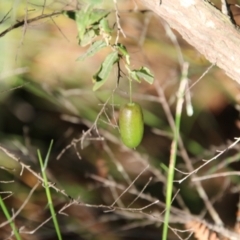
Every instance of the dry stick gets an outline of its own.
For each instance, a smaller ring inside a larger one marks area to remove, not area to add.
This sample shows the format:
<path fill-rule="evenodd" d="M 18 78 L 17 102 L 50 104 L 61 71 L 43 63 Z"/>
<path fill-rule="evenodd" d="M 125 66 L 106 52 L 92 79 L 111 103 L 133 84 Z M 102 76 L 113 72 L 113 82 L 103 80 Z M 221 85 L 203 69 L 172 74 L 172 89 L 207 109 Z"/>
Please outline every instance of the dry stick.
<path fill-rule="evenodd" d="M 138 159 L 136 160 L 139 161 L 145 166 L 149 165 L 148 164 L 148 160 L 146 159 L 136 151 L 134 151 L 122 145 L 121 147 L 122 147 L 124 151 L 129 152 L 132 154 L 134 159 Z M 166 177 L 162 175 L 160 171 L 152 166 L 150 164 L 149 169 L 149 171 L 161 182 L 165 183 L 166 181 Z M 113 135 L 109 133 L 110 132 L 102 129 L 101 131 L 105 138 L 114 143 L 117 144 L 119 143 L 119 139 Z M 182 198 L 181 199 L 181 195 L 177 195 L 176 198 L 180 206 L 184 209 L 189 212 Z M 156 101 L 159 102 L 159 101 L 160 100 Z M 176 189 L 173 190 L 176 191 Z"/>
<path fill-rule="evenodd" d="M 77 204 L 81 206 L 83 206 L 93 208 L 104 209 L 104 208 L 109 210 L 110 211 L 117 210 L 133 212 L 141 212 L 141 211 L 146 209 L 153 205 L 155 205 L 159 203 L 161 201 L 157 200 L 153 202 L 152 202 L 149 204 L 143 207 L 139 208 L 123 208 L 115 206 L 113 207 L 108 205 L 104 205 L 102 204 L 98 205 L 83 203 L 76 201 L 74 202 Z"/>
<path fill-rule="evenodd" d="M 141 212 L 143 210 L 155 204 L 165 207 L 165 204 L 155 199 L 149 195 L 147 194 L 142 193 L 139 197 L 140 197 L 147 200 L 151 202 L 152 203 L 142 208 L 124 208 L 114 207 L 115 209 L 116 210 L 132 212 L 140 212 L 144 215 L 146 216 L 147 214 Z M 53 185 L 53 184 L 49 183 L 52 188 L 59 192 L 63 195 L 72 200 L 67 206 L 69 206 L 73 204 L 76 204 L 82 206 L 93 208 L 100 208 L 112 210 L 112 206 L 102 205 L 95 205 L 83 203 L 70 197 L 70 196 L 66 194 L 64 190 L 61 190 Z M 28 166 L 24 164 L 11 153 L 7 150 L 4 148 L 0 146 L 0 149 L 6 153 L 7 155 L 20 164 L 21 164 L 23 170 L 25 168 L 30 172 L 36 177 L 37 177 L 40 182 L 43 182 L 43 179 Z M 175 222 L 186 222 L 187 218 L 194 219 L 194 217 L 192 216 L 186 215 L 186 213 L 172 206 L 171 211 L 179 216 Z M 25 233 L 32 234 L 43 225 L 51 219 L 51 217 L 48 219 L 40 225 L 34 230 L 30 232 L 22 231 L 21 229 L 21 233 Z M 125 186 L 124 186 L 110 182 L 105 179 L 103 179 L 104 184 L 105 183 L 112 184 L 117 187 L 123 190 L 125 190 Z M 132 188 L 128 191 L 133 194 L 139 195 L 139 192 Z M 225 229 L 218 229 L 215 231 L 220 231 L 221 233 L 224 231 L 228 231 Z M 150 213 L 149 218 L 153 219 L 155 217 L 151 214 Z M 97 177 L 99 179 L 98 180 L 103 178 Z M 159 222 L 159 218 L 158 216 L 158 220 Z"/>
<path fill-rule="evenodd" d="M 53 22 L 56 27 L 65 39 L 69 42 L 71 41 L 67 38 L 67 37 L 63 32 L 59 26 L 57 24 L 52 17 L 51 15 L 50 17 L 51 21 Z"/>
<path fill-rule="evenodd" d="M 96 130 L 99 136 L 98 138 L 88 138 L 88 140 L 100 140 L 100 141 L 104 140 L 103 136 L 102 138 L 97 128 L 97 124 L 102 114 L 106 114 L 106 112 L 105 110 L 107 105 L 112 97 L 111 95 L 105 102 L 102 106 L 102 107 L 95 120 L 94 123 L 91 123 L 87 121 L 83 120 L 83 123 L 90 127 L 89 128 L 86 132 L 83 133 L 81 137 L 77 139 L 73 139 L 71 143 L 64 148 L 57 157 L 57 159 L 58 161 L 61 157 L 66 151 L 68 149 L 73 146 L 76 150 L 77 155 L 81 160 L 81 157 L 76 148 L 76 144 L 80 142 L 81 142 L 81 147 L 83 150 L 83 141 L 86 139 L 87 135 L 90 135 L 92 130 Z M 117 161 L 112 151 L 106 143 L 103 144 L 104 149 L 108 154 L 110 157 L 110 158 L 114 163 L 116 165 L 117 169 L 122 175 L 126 181 L 129 185 L 131 184 L 131 180 L 128 175 L 119 161 Z M 117 87 L 113 90 L 112 95 L 113 95 L 117 88 Z"/>
<path fill-rule="evenodd" d="M 7 184 L 16 182 L 14 180 L 4 181 L 5 180 L 0 180 L 0 183 Z M 6 171 L 6 169 L 1 167 L 1 169 L 5 169 Z M 2 192 L 1 191 L 1 193 L 2 193 Z"/>
<path fill-rule="evenodd" d="M 44 14 L 45 7 L 46 5 L 46 0 L 44 0 L 42 11 L 42 14 Z"/>
<path fill-rule="evenodd" d="M 92 174 L 90 174 L 89 177 L 99 182 L 103 183 L 106 187 L 114 186 L 114 187 L 124 191 L 126 188 L 126 186 L 117 183 L 106 179 L 96 175 Z M 142 193 L 140 197 L 142 199 L 146 200 L 150 202 L 156 201 L 157 199 L 148 194 Z M 136 190 L 136 189 L 131 188 L 128 192 L 134 195 L 139 195 L 139 191 Z M 161 207 L 165 207 L 165 204 L 163 202 L 159 202 L 159 203 Z"/>
<path fill-rule="evenodd" d="M 0 194 L 10 194 L 7 196 L 2 198 L 2 200 L 4 200 L 12 196 L 13 194 L 13 192 L 11 191 L 1 191 Z"/>
<path fill-rule="evenodd" d="M 33 234 L 44 225 L 52 219 L 52 216 L 48 218 L 39 225 L 34 229 L 30 231 L 26 231 L 22 230 L 18 231 L 21 233 L 28 234 L 30 235 Z"/>
<path fill-rule="evenodd" d="M 4 147 L 0 146 L 0 150 L 1 150 L 8 156 L 15 161 L 21 165 L 22 169 L 20 175 L 21 175 L 24 170 L 25 169 L 26 169 L 36 177 L 42 184 L 44 183 L 44 179 L 37 173 L 33 170 L 32 170 L 30 166 L 27 165 L 20 161 L 20 159 L 18 159 L 15 155 L 11 153 L 6 149 Z M 54 189 L 57 192 L 59 192 L 68 198 L 68 199 L 72 199 L 72 197 L 71 197 L 65 193 L 65 190 L 62 190 L 58 188 L 53 184 L 55 183 L 51 183 L 49 182 L 50 187 Z"/>
<path fill-rule="evenodd" d="M 165 30 L 166 34 L 169 38 L 173 44 L 177 52 L 178 59 L 180 66 L 183 66 L 184 62 L 184 60 L 182 52 L 176 36 L 170 27 L 165 21 L 161 20 L 160 20 Z"/>
<path fill-rule="evenodd" d="M 153 223 L 155 222 L 148 220 L 144 220 L 146 221 L 140 222 L 127 223 L 125 226 L 118 228 L 118 231 L 126 231 L 132 229 L 141 228 L 151 225 L 155 224 Z"/>
<path fill-rule="evenodd" d="M 213 204 L 219 200 L 223 198 L 224 195 L 230 186 L 231 182 L 230 179 L 225 178 L 223 182 L 222 186 L 219 192 L 220 193 L 218 193 L 210 199 L 210 202 Z"/>
<path fill-rule="evenodd" d="M 143 171 L 138 174 L 138 175 L 132 182 L 120 195 L 111 205 L 112 208 L 118 200 L 119 199 L 130 189 L 141 175 L 147 170 L 149 166 L 148 166 L 142 170 Z"/>
<path fill-rule="evenodd" d="M 233 147 L 239 142 L 240 142 L 240 138 L 234 138 L 237 140 L 234 142 L 228 147 L 222 151 L 218 152 L 220 153 L 218 154 L 209 160 L 206 160 L 206 162 L 196 169 L 187 174 L 187 176 L 186 176 L 180 180 L 176 181 L 180 183 L 182 182 L 190 176 L 195 173 L 196 173 L 202 168 L 211 162 L 215 160 L 220 156 L 225 153 L 225 152 Z"/>
<path fill-rule="evenodd" d="M 214 174 L 209 175 L 205 176 L 197 177 L 193 178 L 192 181 L 202 181 L 213 178 L 222 177 L 230 176 L 235 175 L 240 175 L 240 171 L 232 171 L 230 172 L 225 172 Z"/>
<path fill-rule="evenodd" d="M 150 214 L 143 212 L 142 211 L 146 209 L 155 204 L 159 204 L 160 202 L 161 201 L 157 200 L 152 202 L 152 203 L 141 208 L 126 208 L 114 207 L 116 211 L 117 210 L 122 211 L 119 213 L 123 213 L 123 214 L 128 216 L 132 214 L 134 218 L 139 217 L 137 218 L 142 219 L 142 216 L 144 216 L 155 223 L 159 222 L 162 223 L 162 219 L 160 216 L 156 216 L 152 213 Z M 62 207 L 58 212 L 58 214 L 62 214 L 64 215 L 66 214 L 62 211 L 74 204 L 75 204 L 87 207 L 96 208 L 106 208 L 111 210 L 112 208 L 111 206 L 101 205 L 93 205 L 89 204 L 81 203 L 77 200 L 74 200 Z M 230 239 L 237 239 L 236 234 L 223 228 L 219 228 L 218 226 L 213 226 L 207 223 L 206 222 L 206 226 L 208 226 L 210 230 L 211 229 L 224 235 L 225 236 L 230 237 Z M 40 228 L 49 221 L 51 220 L 51 216 L 47 219 L 38 226 L 38 227 L 31 231 L 25 231 L 21 229 L 20 230 L 19 232 L 22 233 L 29 234 L 33 234 Z M 187 221 L 183 219 L 186 217 L 186 213 L 180 210 L 176 209 L 177 210 L 176 212 L 178 215 L 175 222 L 179 222 L 183 223 Z M 191 216 L 188 216 L 192 219 L 196 219 L 194 220 L 201 221 L 197 218 L 195 218 Z M 123 185 L 123 189 L 125 188 Z"/>
<path fill-rule="evenodd" d="M 143 45 L 147 34 L 147 32 L 149 25 L 151 19 L 153 14 L 151 13 L 153 12 L 149 12 L 144 18 L 144 22 L 142 28 L 141 34 L 139 38 L 138 45 L 142 48 Z"/>
<path fill-rule="evenodd" d="M 27 197 L 23 203 L 18 210 L 14 213 L 10 219 L 0 224 L 0 228 L 4 227 L 5 226 L 14 220 L 17 216 L 22 210 L 26 205 L 34 192 L 39 185 L 39 183 L 37 183 L 31 190 Z"/>
<path fill-rule="evenodd" d="M 143 210 L 155 204 L 165 207 L 165 204 L 155 199 L 149 195 L 142 193 L 140 197 L 147 200 L 151 202 L 152 203 L 142 208 L 124 208 L 114 207 L 115 209 L 116 210 L 132 212 L 138 212 L 144 215 L 149 217 L 150 219 L 154 219 L 155 217 L 154 215 L 141 212 Z M 112 208 L 111 206 L 103 205 L 95 205 L 82 203 L 78 200 L 75 200 L 65 193 L 65 191 L 59 189 L 52 184 L 50 184 L 50 188 L 51 187 L 62 194 L 68 198 L 72 199 L 72 201 L 64 207 L 67 207 L 73 204 L 75 204 L 87 207 L 94 208 L 103 208 L 111 210 Z M 0 149 L 3 151 L 10 157 L 21 165 L 23 169 L 25 168 L 38 178 L 40 182 L 43 182 L 43 179 L 28 166 L 24 164 L 12 154 L 4 148 L 0 146 Z M 187 221 L 186 217 L 186 213 L 176 208 L 172 207 L 171 209 L 173 213 L 177 214 L 178 216 L 182 216 L 176 219 L 176 222 L 185 222 Z M 52 219 L 50 217 L 35 229 L 32 231 L 25 232 L 27 231 L 21 231 L 19 232 L 24 233 L 32 234 L 36 231 L 47 222 Z M 225 229 L 220 228 L 222 229 L 217 228 L 215 231 L 228 234 L 227 236 L 231 236 L 235 233 L 232 233 Z M 129 192 L 134 194 L 139 195 L 139 192 L 133 189 L 129 189 Z M 123 190 L 125 189 L 125 186 L 120 185 L 118 184 L 114 184 L 116 186 Z M 195 218 L 192 216 L 187 216 L 188 218 L 193 219 Z M 106 179 L 104 179 L 104 183 L 106 184 Z M 157 219 L 159 223 L 159 217 L 157 217 Z M 110 182 L 110 185 L 114 183 Z"/>
<path fill-rule="evenodd" d="M 28 18 L 25 22 L 25 19 L 21 21 L 19 21 L 8 28 L 1 32 L 0 33 L 0 38 L 4 36 L 12 30 L 20 27 L 25 25 L 25 23 L 29 24 L 36 21 L 46 18 L 61 14 L 65 11 L 56 11 L 58 12 L 54 12 L 50 14 L 45 14 L 29 19 Z"/>
<path fill-rule="evenodd" d="M 158 201 L 157 205 L 160 207 L 165 208 L 165 203 L 164 203 L 160 201 L 156 198 L 151 196 L 151 195 L 144 193 L 139 194 L 139 191 L 132 188 L 131 187 L 128 191 L 128 193 L 138 196 L 142 199 L 150 202 L 154 202 Z M 127 187 L 121 184 L 118 184 L 114 182 L 110 181 L 106 179 L 93 174 L 90 174 L 89 177 L 97 181 L 102 183 L 106 186 L 111 187 L 109 186 L 114 186 L 114 187 L 124 191 L 126 188 Z M 186 212 L 187 211 L 183 211 L 173 206 L 172 205 L 171 210 L 172 212 L 177 215 L 187 215 Z M 182 217 L 180 223 L 188 221 L 188 219 Z M 116 206 L 115 209 L 117 209 Z M 109 210 L 109 207 L 108 208 Z"/>
<path fill-rule="evenodd" d="M 83 143 L 87 136 L 90 135 L 92 130 L 96 130 L 98 133 L 97 127 L 97 123 L 102 114 L 103 113 L 104 113 L 106 105 L 107 105 L 111 98 L 110 96 L 103 105 L 94 122 L 95 123 L 92 123 L 88 130 L 84 132 L 83 133 L 81 137 L 77 139 L 73 139 L 71 143 L 64 148 L 57 157 L 57 160 L 59 160 L 66 151 L 73 146 L 80 142 L 81 144 L 81 149 L 83 149 Z M 99 137 L 94 140 L 104 140 L 104 138 L 99 136 Z M 116 88 L 112 91 L 115 92 Z M 85 124 L 88 125 L 90 124 Z"/>
<path fill-rule="evenodd" d="M 106 114 L 106 112 L 105 110 L 107 105 L 115 92 L 117 88 L 117 87 L 113 90 L 112 94 L 105 102 L 102 106 L 102 107 L 95 120 L 94 123 L 90 123 L 87 121 L 82 121 L 88 126 L 90 126 L 88 130 L 87 131 L 83 133 L 81 137 L 77 139 L 73 139 L 71 143 L 64 148 L 60 153 L 57 158 L 58 161 L 65 152 L 66 150 L 73 146 L 76 150 L 77 155 L 80 160 L 81 158 L 81 157 L 77 150 L 76 145 L 77 143 L 81 142 L 81 147 L 83 150 L 83 142 L 86 138 L 86 136 L 91 134 L 91 132 L 94 128 L 95 131 L 97 131 L 99 137 L 97 138 L 91 138 L 93 139 L 88 138 L 88 140 L 100 140 L 100 141 L 104 140 L 103 136 L 102 138 L 97 128 L 97 124 L 102 114 Z M 131 184 L 131 180 L 128 175 L 119 161 L 117 161 L 112 151 L 106 143 L 103 143 L 104 150 L 107 152 L 110 157 L 110 158 L 114 163 L 116 165 L 117 169 L 122 175 L 126 181 L 129 185 Z M 111 120 L 108 117 L 109 121 Z"/>
<path fill-rule="evenodd" d="M 24 38 L 26 34 L 28 22 L 27 23 L 28 17 L 28 10 L 26 5 L 25 10 L 24 21 L 22 34 L 21 39 L 19 45 L 18 43 L 17 52 L 15 57 L 15 61 L 17 62 L 18 56 L 18 54 L 20 50 L 21 45 L 23 45 Z M 28 1 L 26 1 L 27 3 L 28 5 Z"/>
<path fill-rule="evenodd" d="M 10 18 L 8 16 L 9 14 L 12 10 L 11 8 L 3 17 L 0 21 L 0 25 L 1 24 L 8 19 Z"/>
<path fill-rule="evenodd" d="M 118 211 L 118 215 L 119 214 L 136 219 L 137 218 L 141 219 L 142 221 L 143 217 L 141 216 L 144 216 L 151 220 L 154 220 L 155 223 L 161 223 L 163 222 L 163 218 L 161 215 L 165 212 L 165 208 L 160 214 L 160 212 L 152 211 L 152 209 L 149 213 L 140 211 L 128 211 L 129 207 L 128 209 L 127 207 L 127 211 Z M 176 215 L 171 215 L 171 222 L 174 223 L 185 223 L 190 220 L 193 220 L 200 221 L 199 218 L 189 215 L 187 215 L 185 211 L 180 210 L 173 207 L 176 211 L 175 212 Z M 157 200 L 155 203 L 157 204 L 155 205 L 159 205 L 160 201 Z M 121 210 L 123 209 L 115 208 L 115 210 Z M 176 195 L 172 198 L 174 199 L 176 196 Z M 142 196 L 141 197 L 142 199 Z"/>
<path fill-rule="evenodd" d="M 200 182 L 194 182 L 199 195 L 203 200 L 208 210 L 216 224 L 220 225 L 224 225 L 223 224 L 220 218 L 210 202 L 206 193 Z M 160 85 L 159 87 L 159 82 L 155 80 L 156 90 L 157 91 L 159 98 L 159 102 L 160 102 L 162 106 L 169 123 L 173 131 L 174 131 L 175 128 L 174 121 L 171 111 L 164 94 L 163 90 Z M 182 156 L 187 168 L 189 172 L 193 172 L 194 170 L 191 161 L 185 148 L 185 147 L 180 134 L 179 139 L 179 145 L 181 156 Z"/>
<path fill-rule="evenodd" d="M 225 160 L 221 162 L 215 167 L 214 166 L 214 171 L 216 172 L 221 169 L 230 164 L 231 163 L 232 163 L 236 162 L 240 160 L 240 153 L 238 152 L 237 151 L 236 155 L 234 155 L 225 159 Z M 209 170 L 205 173 L 211 173 L 211 170 Z M 238 151 L 239 151 L 239 149 L 235 149 Z"/>
<path fill-rule="evenodd" d="M 203 79 L 203 76 L 204 78 L 206 74 L 210 72 L 209 71 L 216 65 L 212 63 L 202 74 L 188 89 L 186 89 L 186 92 L 193 88 L 199 81 Z"/>
<path fill-rule="evenodd" d="M 228 238 L 225 240 L 239 240 L 239 234 L 217 225 L 210 224 L 198 218 L 191 216 L 187 216 L 189 217 L 191 217 L 187 220 L 190 221 L 194 220 L 200 223 L 204 223 L 203 224 L 208 227 L 207 228 L 212 230 Z M 180 216 L 176 216 L 176 222 L 181 223 L 186 223 L 186 213 L 183 212 L 178 215 Z M 154 216 L 152 213 L 149 217 L 153 217 L 151 218 L 154 219 L 159 222 L 158 218 L 159 218 L 158 216 Z M 148 214 L 146 213 L 141 212 L 143 215 L 148 216 Z M 169 228 L 171 228 L 170 225 Z"/>
<path fill-rule="evenodd" d="M 162 206 L 166 206 L 158 200 L 154 200 L 151 196 L 143 193 L 140 197 L 147 200 L 151 202 L 152 203 L 142 208 L 124 208 L 114 207 L 115 209 L 116 210 L 132 212 L 136 214 L 136 212 L 149 217 L 149 219 L 154 219 L 158 222 L 163 222 L 159 219 L 159 215 L 158 218 L 151 214 L 148 214 L 141 211 L 155 204 Z M 59 211 L 60 214 L 63 209 L 64 209 L 73 204 L 75 204 L 87 207 L 96 208 L 105 208 L 111 210 L 112 208 L 111 206 L 101 205 L 94 205 L 82 203 L 77 200 L 73 200 Z M 175 222 L 179 222 L 183 223 L 187 221 L 186 216 L 186 213 L 176 208 L 172 207 L 171 211 L 178 215 L 178 216 Z M 235 237 L 234 233 L 231 232 L 226 229 L 222 228 L 220 228 L 217 226 L 213 226 L 214 230 L 226 236 Z M 30 231 L 27 232 L 22 230 L 19 232 L 24 233 L 33 234 L 38 229 L 51 219 L 51 217 L 50 217 L 35 229 L 34 230 L 30 232 Z M 139 192 L 133 189 L 129 189 L 129 192 L 133 192 L 134 194 L 139 195 Z M 59 192 L 66 196 L 65 192 L 59 189 L 56 191 Z M 187 216 L 188 218 L 193 219 L 197 219 L 192 216 Z M 31 169 L 27 168 L 31 173 L 34 173 Z M 123 190 L 125 189 L 125 186 L 120 185 Z M 8 156 L 13 157 L 12 153 Z M 38 176 L 41 182 L 41 178 L 37 175 L 37 178 Z M 55 186 L 49 186 L 55 188 L 56 190 Z M 106 181 L 104 178 L 104 182 L 106 183 Z M 115 186 L 119 187 L 119 184 Z M 13 159 L 15 160 L 20 161 L 17 159 Z M 233 239 L 235 238 L 230 238 Z"/>
<path fill-rule="evenodd" d="M 209 199 L 209 201 L 210 201 L 212 205 L 217 201 L 222 198 L 222 197 L 227 189 L 230 185 L 230 180 L 226 180 L 225 179 L 224 184 L 221 189 L 220 192 L 216 194 L 216 195 Z M 200 219 L 204 218 L 204 217 L 206 214 L 208 210 L 205 207 L 198 215 L 198 217 L 202 218 Z"/>
<path fill-rule="evenodd" d="M 137 197 L 136 195 L 136 198 L 127 206 L 129 207 L 135 202 L 136 202 L 137 199 L 140 198 L 141 195 L 149 184 L 151 182 L 152 178 L 151 176 L 148 181 L 144 186 L 140 192 L 139 193 Z"/>
<path fill-rule="evenodd" d="M 189 88 L 187 88 L 185 92 L 190 91 L 190 89 L 191 89 L 205 76 L 213 67 L 214 65 L 215 67 L 215 64 L 211 64 L 202 74 Z"/>
<path fill-rule="evenodd" d="M 26 231 L 22 230 L 18 231 L 21 233 L 28 234 L 30 235 L 33 234 L 44 225 L 52 219 L 52 216 L 51 216 L 48 218 L 39 225 L 34 229 L 30 231 Z M 73 202 L 71 202 L 67 204 L 62 207 L 58 212 L 58 214 L 67 215 L 61 212 L 75 203 Z"/>
<path fill-rule="evenodd" d="M 104 150 L 106 151 L 110 158 L 117 168 L 117 169 L 122 175 L 125 180 L 129 185 L 131 184 L 131 180 L 128 174 L 125 170 L 121 163 L 118 161 L 117 160 L 113 153 L 111 149 L 107 144 L 106 142 L 103 146 Z M 133 187 L 135 188 L 134 184 Z"/>
<path fill-rule="evenodd" d="M 125 207 L 125 206 L 122 201 L 121 199 L 120 199 L 115 187 L 113 186 L 111 186 L 109 187 L 113 197 L 113 199 L 118 199 L 116 203 L 117 203 L 119 207 Z M 113 179 L 110 175 L 109 177 L 110 181 L 113 181 Z"/>
<path fill-rule="evenodd" d="M 182 66 L 184 62 L 184 60 L 182 52 L 176 36 L 170 27 L 165 21 L 161 20 L 160 20 L 165 30 L 167 35 L 172 42 L 177 52 L 178 59 L 180 66 Z M 199 82 L 210 70 L 216 64 L 211 64 L 203 73 L 192 85 L 185 90 L 185 94 L 187 92 Z"/>
<path fill-rule="evenodd" d="M 175 228 L 170 228 L 175 235 L 181 240 L 187 240 L 191 237 L 193 233 L 190 233 L 188 237 L 183 239 L 178 233 L 178 232 L 183 233 L 183 232 L 187 232 L 188 230 L 183 229 L 185 230 L 183 230 Z"/>
<path fill-rule="evenodd" d="M 115 9 L 116 22 L 117 26 L 117 35 L 115 41 L 115 45 L 117 45 L 119 39 L 120 33 L 122 34 L 125 39 L 126 37 L 126 36 L 122 28 L 120 23 L 120 19 L 119 12 L 117 4 L 117 0 L 113 0 Z"/>

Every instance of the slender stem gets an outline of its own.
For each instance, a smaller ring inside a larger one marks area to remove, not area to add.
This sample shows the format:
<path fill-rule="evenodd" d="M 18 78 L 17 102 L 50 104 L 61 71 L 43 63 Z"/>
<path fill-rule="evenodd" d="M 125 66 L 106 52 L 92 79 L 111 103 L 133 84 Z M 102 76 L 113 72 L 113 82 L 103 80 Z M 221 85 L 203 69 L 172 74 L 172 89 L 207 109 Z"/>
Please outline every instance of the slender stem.
<path fill-rule="evenodd" d="M 129 93 L 130 103 L 132 103 L 132 79 L 129 79 Z"/>
<path fill-rule="evenodd" d="M 12 30 L 22 26 L 24 26 L 24 24 L 28 23 L 28 24 L 42 19 L 55 16 L 63 13 L 63 11 L 56 11 L 58 12 L 54 12 L 49 14 L 43 14 L 39 16 L 34 17 L 30 19 L 26 19 L 28 20 L 26 22 L 25 19 L 20 21 L 18 21 L 14 24 L 6 29 L 4 31 L 0 32 L 0 38 L 2 37 Z"/>
<path fill-rule="evenodd" d="M 188 62 L 187 64 L 186 61 L 183 65 L 182 75 L 180 85 L 178 91 L 178 99 L 176 109 L 175 123 L 174 136 L 171 146 L 170 159 L 168 175 L 167 183 L 166 204 L 166 208 L 164 220 L 163 233 L 162 238 L 163 240 L 167 240 L 168 229 L 168 225 L 170 216 L 170 212 L 172 200 L 173 185 L 174 175 L 174 171 L 176 163 L 177 152 L 179 135 L 182 110 L 182 106 L 184 101 L 184 93 L 187 83 Z"/>

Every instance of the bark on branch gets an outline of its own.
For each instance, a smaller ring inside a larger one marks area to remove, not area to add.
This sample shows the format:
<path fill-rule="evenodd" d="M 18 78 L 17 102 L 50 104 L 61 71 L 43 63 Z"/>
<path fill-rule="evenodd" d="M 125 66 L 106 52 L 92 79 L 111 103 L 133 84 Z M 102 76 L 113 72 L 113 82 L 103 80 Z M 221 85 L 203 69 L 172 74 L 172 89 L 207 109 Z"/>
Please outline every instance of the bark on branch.
<path fill-rule="evenodd" d="M 208 2 L 204 0 L 162 0 L 161 6 L 159 0 L 138 0 L 138 2 L 155 12 L 158 16 L 162 17 L 171 27 L 178 31 L 187 42 L 193 46 L 211 62 L 215 64 L 220 68 L 224 70 L 228 76 L 240 83 L 240 32 L 239 28 L 232 24 L 228 17 L 221 13 L 221 12 Z"/>

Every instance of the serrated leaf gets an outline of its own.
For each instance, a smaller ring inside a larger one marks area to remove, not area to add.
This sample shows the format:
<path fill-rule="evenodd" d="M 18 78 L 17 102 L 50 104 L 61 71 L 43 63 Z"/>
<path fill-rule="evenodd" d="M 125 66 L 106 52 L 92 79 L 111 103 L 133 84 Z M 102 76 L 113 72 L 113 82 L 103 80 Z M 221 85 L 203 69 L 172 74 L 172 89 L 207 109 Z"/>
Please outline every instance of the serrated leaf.
<path fill-rule="evenodd" d="M 139 82 L 141 82 L 141 78 L 142 79 L 147 82 L 151 84 L 152 84 L 154 80 L 154 76 L 153 75 L 147 67 L 141 67 L 141 68 L 137 70 L 133 70 L 130 72 L 130 76 L 135 80 Z"/>
<path fill-rule="evenodd" d="M 89 48 L 85 54 L 84 54 L 78 58 L 76 59 L 79 60 L 83 60 L 88 57 L 92 56 L 101 49 L 107 46 L 106 42 L 101 40 L 94 42 Z"/>
<path fill-rule="evenodd" d="M 101 87 L 106 81 L 111 71 L 113 66 L 118 60 L 119 59 L 118 54 L 117 52 L 112 52 L 107 56 L 101 65 L 99 70 L 97 72 L 93 77 L 93 82 L 95 83 L 93 87 L 93 91 L 95 91 Z"/>
<path fill-rule="evenodd" d="M 126 48 L 123 44 L 119 43 L 118 42 L 117 47 L 120 52 L 126 59 L 127 64 L 130 65 L 130 57 L 128 52 Z"/>

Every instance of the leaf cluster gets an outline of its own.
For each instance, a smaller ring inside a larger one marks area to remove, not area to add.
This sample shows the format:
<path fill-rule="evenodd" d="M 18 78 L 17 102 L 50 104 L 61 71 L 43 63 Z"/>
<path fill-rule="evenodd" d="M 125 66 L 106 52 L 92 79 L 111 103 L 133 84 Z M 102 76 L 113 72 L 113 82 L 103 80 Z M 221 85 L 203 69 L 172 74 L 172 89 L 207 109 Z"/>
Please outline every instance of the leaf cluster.
<path fill-rule="evenodd" d="M 95 91 L 105 84 L 114 66 L 118 66 L 120 69 L 120 61 L 124 59 L 124 65 L 127 72 L 127 76 L 130 81 L 134 80 L 140 83 L 142 79 L 143 80 L 151 84 L 153 83 L 154 77 L 150 70 L 145 66 L 138 69 L 131 69 L 130 56 L 128 51 L 126 47 L 121 43 L 113 44 L 109 43 L 112 37 L 113 28 L 109 27 L 108 17 L 110 13 L 109 11 L 100 9 L 95 9 L 93 5 L 89 5 L 78 12 L 68 12 L 67 15 L 76 21 L 78 29 L 78 37 L 80 46 L 85 46 L 90 45 L 87 51 L 82 55 L 77 58 L 77 60 L 84 61 L 88 57 L 92 57 L 99 51 L 104 48 L 109 48 L 112 50 L 104 59 L 96 73 L 92 75 L 92 80 L 94 84 L 93 91 Z M 101 36 L 100 40 L 95 40 L 96 36 Z M 118 70 L 121 72 L 121 69 Z"/>

